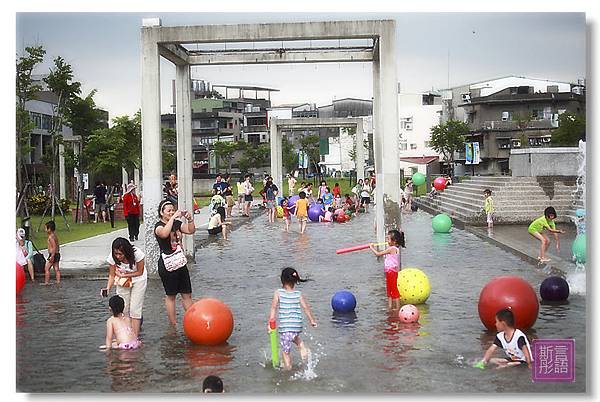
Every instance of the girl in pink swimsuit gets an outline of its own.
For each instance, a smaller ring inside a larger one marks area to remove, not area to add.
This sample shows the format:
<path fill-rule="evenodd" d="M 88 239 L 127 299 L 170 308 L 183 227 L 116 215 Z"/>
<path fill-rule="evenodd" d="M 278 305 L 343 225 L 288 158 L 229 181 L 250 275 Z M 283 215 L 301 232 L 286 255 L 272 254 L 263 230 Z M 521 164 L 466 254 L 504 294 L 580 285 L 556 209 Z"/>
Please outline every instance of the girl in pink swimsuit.
<path fill-rule="evenodd" d="M 370 247 L 373 253 L 377 256 L 385 256 L 384 265 L 384 270 L 386 281 L 386 291 L 388 298 L 388 310 L 399 309 L 400 307 L 400 296 L 397 284 L 398 274 L 401 269 L 401 260 L 400 247 L 405 247 L 405 241 L 404 232 L 397 230 L 390 230 L 386 238 L 388 246 L 384 251 L 378 251 L 372 243 Z"/>
<path fill-rule="evenodd" d="M 125 350 L 136 349 L 141 346 L 141 342 L 136 337 L 132 327 L 131 319 L 123 314 L 124 308 L 124 299 L 117 294 L 109 299 L 109 306 L 113 316 L 107 320 L 107 329 L 105 345 L 100 346 L 100 348 L 108 350 L 113 349 L 121 349 Z M 113 336 L 117 340 L 113 343 Z"/>

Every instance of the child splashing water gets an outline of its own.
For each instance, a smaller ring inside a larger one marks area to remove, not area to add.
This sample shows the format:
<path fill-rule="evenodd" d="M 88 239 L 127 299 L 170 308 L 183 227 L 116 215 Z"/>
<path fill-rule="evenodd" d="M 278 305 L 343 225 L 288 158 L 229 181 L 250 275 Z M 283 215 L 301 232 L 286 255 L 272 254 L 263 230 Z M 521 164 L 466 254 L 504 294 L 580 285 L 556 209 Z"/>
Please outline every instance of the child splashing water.
<path fill-rule="evenodd" d="M 377 251 L 374 245 L 370 245 L 370 248 L 377 257 L 385 255 L 384 269 L 386 280 L 386 285 L 388 300 L 388 310 L 399 309 L 400 307 L 399 293 L 397 283 L 398 273 L 401 268 L 400 247 L 405 247 L 405 238 L 403 232 L 396 230 L 389 230 L 386 240 L 389 246 L 388 248 L 382 251 Z"/>
<path fill-rule="evenodd" d="M 113 349 L 124 349 L 122 350 L 136 349 L 141 346 L 141 342 L 137 338 L 133 329 L 131 319 L 123 313 L 125 305 L 123 297 L 116 295 L 109 299 L 109 306 L 113 316 L 108 319 L 106 323 L 106 336 L 105 345 L 100 346 L 100 349 L 104 349 L 108 350 Z M 116 338 L 116 342 L 113 342 L 113 337 Z"/>
<path fill-rule="evenodd" d="M 281 275 L 282 288 L 275 291 L 273 297 L 269 320 L 274 320 L 276 312 L 278 311 L 278 325 L 283 361 L 284 370 L 290 370 L 292 366 L 291 351 L 292 342 L 296 344 L 299 349 L 302 360 L 306 363 L 311 351 L 304 344 L 299 336 L 302 331 L 303 325 L 302 308 L 309 319 L 313 328 L 318 326 L 312 314 L 310 307 L 299 290 L 294 290 L 295 285 L 299 282 L 305 282 L 306 280 L 300 279 L 298 272 L 291 267 L 283 268 Z"/>

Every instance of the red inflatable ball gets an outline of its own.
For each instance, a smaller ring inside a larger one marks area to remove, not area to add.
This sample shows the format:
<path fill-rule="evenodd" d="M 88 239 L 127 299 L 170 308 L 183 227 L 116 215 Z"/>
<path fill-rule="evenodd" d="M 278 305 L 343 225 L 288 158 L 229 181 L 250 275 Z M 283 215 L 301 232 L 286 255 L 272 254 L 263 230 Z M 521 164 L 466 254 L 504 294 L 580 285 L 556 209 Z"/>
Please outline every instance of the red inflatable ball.
<path fill-rule="evenodd" d="M 441 191 L 445 189 L 446 185 L 446 179 L 442 177 L 439 177 L 434 180 L 434 188 L 439 191 Z"/>
<path fill-rule="evenodd" d="M 183 322 L 184 332 L 190 341 L 197 344 L 211 346 L 225 343 L 232 333 L 234 322 L 232 313 L 228 306 L 224 303 L 217 299 L 211 298 L 203 298 L 194 303 L 185 313 Z"/>
<path fill-rule="evenodd" d="M 534 324 L 537 318 L 539 310 L 539 303 L 536 293 L 530 284 L 522 278 L 513 276 L 502 276 L 493 279 L 485 285 L 480 294 L 478 306 L 479 317 L 487 329 L 496 331 L 495 316 L 498 311 L 509 307 L 513 313 L 515 320 L 515 327 L 519 329 L 524 330 L 531 328 Z"/>
<path fill-rule="evenodd" d="M 25 285 L 25 283 L 26 279 L 24 270 L 22 266 L 17 263 L 16 264 L 16 293 L 18 296 Z"/>

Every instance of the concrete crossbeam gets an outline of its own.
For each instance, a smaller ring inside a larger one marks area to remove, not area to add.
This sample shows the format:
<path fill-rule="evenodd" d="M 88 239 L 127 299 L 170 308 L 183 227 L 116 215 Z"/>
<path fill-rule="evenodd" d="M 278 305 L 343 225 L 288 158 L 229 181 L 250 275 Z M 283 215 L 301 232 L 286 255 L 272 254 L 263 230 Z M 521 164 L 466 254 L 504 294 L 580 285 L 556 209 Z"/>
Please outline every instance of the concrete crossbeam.
<path fill-rule="evenodd" d="M 159 52 L 161 56 L 167 59 L 173 63 L 178 66 L 183 66 L 189 64 L 189 57 L 186 49 L 179 45 L 173 44 L 160 44 L 159 47 Z"/>
<path fill-rule="evenodd" d="M 373 54 L 372 50 L 341 50 L 322 52 L 318 52 L 311 50 L 281 49 L 283 50 L 254 51 L 250 52 L 210 52 L 198 54 L 190 53 L 188 60 L 191 65 L 225 65 L 248 64 L 274 64 L 297 63 L 351 62 L 370 62 L 373 58 Z"/>
<path fill-rule="evenodd" d="M 385 25 L 394 24 L 394 20 L 366 20 L 362 21 L 332 21 L 310 22 L 225 25 L 180 26 L 170 27 L 142 27 L 142 31 L 150 31 L 156 34 L 157 43 L 209 43 L 267 41 L 349 39 L 361 39 L 374 38 L 380 36 Z"/>

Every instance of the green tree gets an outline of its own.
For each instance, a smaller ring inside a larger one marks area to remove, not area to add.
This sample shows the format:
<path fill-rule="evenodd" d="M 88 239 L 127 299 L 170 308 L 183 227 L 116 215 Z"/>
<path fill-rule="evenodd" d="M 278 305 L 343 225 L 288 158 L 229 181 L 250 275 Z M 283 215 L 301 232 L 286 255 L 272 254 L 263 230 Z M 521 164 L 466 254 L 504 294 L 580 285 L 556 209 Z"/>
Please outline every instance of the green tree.
<path fill-rule="evenodd" d="M 298 164 L 298 155 L 292 143 L 286 137 L 282 137 L 282 158 L 283 164 L 287 172 L 293 172 Z"/>
<path fill-rule="evenodd" d="M 33 71 L 38 64 L 42 62 L 46 52 L 41 45 L 36 47 L 25 47 L 26 54 L 18 58 L 16 62 L 16 159 L 17 187 L 18 191 L 23 191 L 23 174 L 25 167 L 23 159 L 30 151 L 28 140 L 32 131 L 34 126 L 30 120 L 29 113 L 25 108 L 25 103 L 30 100 L 35 99 L 35 94 L 41 90 L 41 86 L 33 84 L 31 77 Z"/>
<path fill-rule="evenodd" d="M 216 155 L 226 166 L 226 173 L 230 173 L 232 161 L 235 153 L 238 148 L 238 144 L 234 142 L 228 142 L 218 141 L 214 143 L 214 150 Z"/>
<path fill-rule="evenodd" d="M 586 120 L 585 115 L 566 112 L 559 115 L 558 121 L 559 127 L 552 132 L 552 144 L 559 146 L 577 146 L 579 141 L 580 140 L 586 140 Z"/>
<path fill-rule="evenodd" d="M 64 155 L 65 161 L 65 166 L 69 176 L 71 176 L 70 172 L 76 168 L 78 173 L 79 192 L 82 193 L 83 189 L 83 173 L 89 169 L 88 165 L 87 154 L 81 151 L 85 149 L 88 139 L 92 132 L 105 126 L 104 119 L 104 112 L 96 106 L 94 99 L 93 99 L 97 91 L 94 88 L 87 96 L 83 97 L 76 96 L 72 100 L 68 108 L 69 118 L 73 134 L 80 137 L 80 152 L 76 154 L 72 147 L 65 147 Z M 79 211 L 83 211 L 83 196 L 78 196 Z M 81 216 L 80 223 L 84 222 Z"/>
<path fill-rule="evenodd" d="M 94 173 L 113 178 L 120 177 L 122 167 L 130 171 L 140 167 L 141 163 L 141 128 L 140 115 L 139 112 L 132 118 L 125 116 L 119 116 L 112 119 L 112 127 L 98 129 L 92 132 L 87 139 L 86 145 L 83 151 L 83 156 L 87 161 L 89 169 Z"/>
<path fill-rule="evenodd" d="M 451 166 L 453 166 L 454 160 L 454 153 L 464 149 L 465 137 L 470 132 L 468 125 L 463 122 L 455 120 L 450 120 L 445 123 L 441 123 L 431 128 L 430 147 L 437 152 L 442 154 L 444 161 Z"/>
<path fill-rule="evenodd" d="M 521 143 L 521 147 L 527 147 L 529 144 L 528 137 L 526 131 L 533 117 L 530 115 L 526 114 L 514 113 L 511 118 L 512 121 L 515 121 L 517 126 L 521 133 L 519 137 Z"/>
<path fill-rule="evenodd" d="M 177 144 L 176 131 L 170 128 L 162 128 L 161 131 L 162 141 L 163 145 L 162 150 L 162 168 L 163 172 L 171 172 L 177 170 L 177 159 L 176 148 Z"/>
<path fill-rule="evenodd" d="M 319 135 L 308 135 L 300 138 L 300 143 L 302 151 L 308 156 L 310 161 L 313 165 L 319 177 L 319 180 L 321 180 L 321 171 L 319 166 L 320 156 L 319 143 L 320 139 Z"/>
<path fill-rule="evenodd" d="M 73 81 L 73 74 L 72 67 L 59 56 L 54 59 L 53 68 L 50 69 L 50 73 L 42 80 L 47 84 L 49 90 L 54 93 L 57 99 L 57 103 L 52 105 L 52 123 L 49 132 L 51 136 L 50 148 L 51 152 L 51 196 L 52 200 L 51 207 L 51 216 L 54 221 L 55 214 L 55 207 L 54 198 L 56 183 L 56 166 L 58 158 L 58 146 L 63 143 L 62 129 L 63 125 L 70 126 L 70 106 L 81 92 L 81 85 L 78 81 Z"/>

